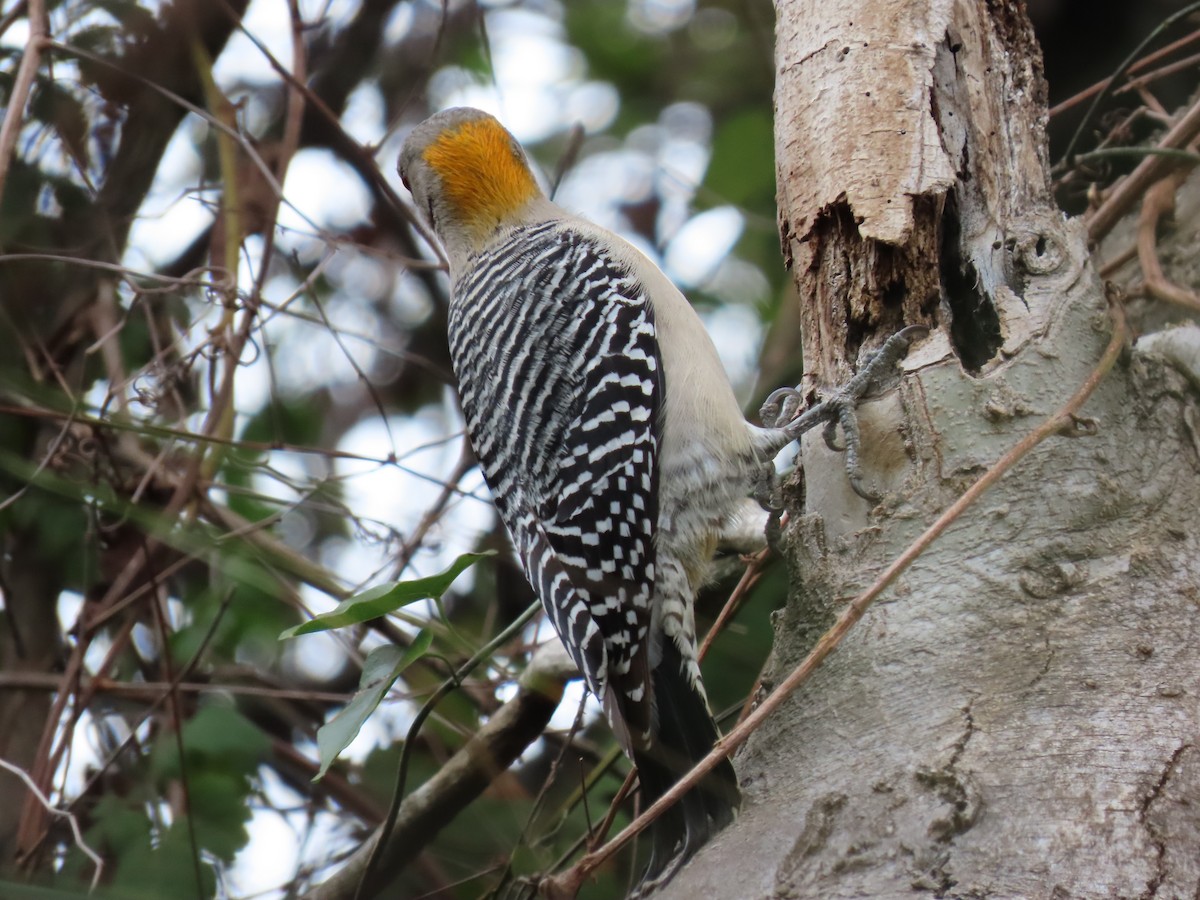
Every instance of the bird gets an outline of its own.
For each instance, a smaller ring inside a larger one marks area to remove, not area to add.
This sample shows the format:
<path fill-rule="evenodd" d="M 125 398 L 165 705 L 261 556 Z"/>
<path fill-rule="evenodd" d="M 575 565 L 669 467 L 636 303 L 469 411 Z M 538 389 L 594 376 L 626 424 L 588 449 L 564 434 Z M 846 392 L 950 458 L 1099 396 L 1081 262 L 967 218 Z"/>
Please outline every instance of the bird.
<path fill-rule="evenodd" d="M 903 354 L 913 333 L 895 335 L 846 388 L 804 412 L 802 392 L 786 387 L 768 397 L 763 426 L 747 422 L 704 324 L 682 293 L 650 259 L 620 236 L 558 206 L 543 192 L 521 145 L 493 115 L 462 106 L 438 112 L 411 130 L 397 162 L 400 179 L 445 251 L 450 287 L 448 342 L 468 436 L 522 568 L 626 754 L 636 766 L 643 805 L 651 805 L 712 749 L 721 736 L 706 696 L 697 654 L 693 601 L 708 577 L 719 540 L 754 496 L 766 500 L 777 454 L 815 424 L 841 422 L 847 439 L 855 438 L 852 410 L 869 383 Z M 665 884 L 710 837 L 733 821 L 741 804 L 737 775 L 727 757 L 651 825 L 650 855 L 635 896 Z M 863 495 L 860 474 L 851 471 L 852 482 Z"/>

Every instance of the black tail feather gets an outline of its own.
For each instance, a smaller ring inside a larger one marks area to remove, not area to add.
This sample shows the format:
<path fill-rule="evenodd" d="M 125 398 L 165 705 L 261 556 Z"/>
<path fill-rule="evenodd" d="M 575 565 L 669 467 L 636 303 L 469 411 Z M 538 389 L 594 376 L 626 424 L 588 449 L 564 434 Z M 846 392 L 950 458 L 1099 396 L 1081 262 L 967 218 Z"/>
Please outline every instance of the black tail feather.
<path fill-rule="evenodd" d="M 683 668 L 681 655 L 673 640 L 666 638 L 663 642 L 663 658 L 653 674 L 657 727 L 653 745 L 645 750 L 634 750 L 634 762 L 638 767 L 643 809 L 655 802 L 701 759 L 711 751 L 720 734 L 700 688 L 692 685 Z M 732 821 L 741 802 L 736 776 L 731 762 L 726 758 L 651 826 L 651 858 L 635 895 L 664 884 L 710 837 Z"/>

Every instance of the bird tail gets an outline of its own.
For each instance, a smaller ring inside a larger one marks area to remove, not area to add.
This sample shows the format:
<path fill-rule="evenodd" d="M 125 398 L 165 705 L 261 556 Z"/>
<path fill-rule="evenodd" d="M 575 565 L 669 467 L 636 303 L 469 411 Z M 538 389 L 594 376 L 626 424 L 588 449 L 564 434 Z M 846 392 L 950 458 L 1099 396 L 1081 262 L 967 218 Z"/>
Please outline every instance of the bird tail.
<path fill-rule="evenodd" d="M 634 748 L 633 758 L 638 770 L 643 809 L 647 807 L 668 791 L 682 776 L 711 751 L 720 735 L 700 684 L 691 682 L 675 640 L 665 638 L 662 659 L 653 674 L 654 703 L 657 720 L 653 741 L 647 748 Z M 734 769 L 730 761 L 725 759 L 651 825 L 651 856 L 646 870 L 633 896 L 637 897 L 666 883 L 709 838 L 732 821 L 740 804 L 740 794 Z"/>

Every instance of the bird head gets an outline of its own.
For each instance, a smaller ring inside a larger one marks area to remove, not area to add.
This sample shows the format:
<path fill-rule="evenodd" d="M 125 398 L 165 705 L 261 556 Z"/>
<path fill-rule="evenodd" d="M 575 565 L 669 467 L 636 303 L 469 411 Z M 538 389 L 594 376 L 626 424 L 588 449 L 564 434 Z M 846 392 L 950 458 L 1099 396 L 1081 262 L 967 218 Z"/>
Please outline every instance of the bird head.
<path fill-rule="evenodd" d="M 478 252 L 505 229 L 527 222 L 536 203 L 545 199 L 519 143 L 493 116 L 476 109 L 462 107 L 439 112 L 416 127 L 405 141 L 397 166 L 402 180 L 412 195 L 414 204 L 445 246 L 454 274 L 455 262 Z"/>

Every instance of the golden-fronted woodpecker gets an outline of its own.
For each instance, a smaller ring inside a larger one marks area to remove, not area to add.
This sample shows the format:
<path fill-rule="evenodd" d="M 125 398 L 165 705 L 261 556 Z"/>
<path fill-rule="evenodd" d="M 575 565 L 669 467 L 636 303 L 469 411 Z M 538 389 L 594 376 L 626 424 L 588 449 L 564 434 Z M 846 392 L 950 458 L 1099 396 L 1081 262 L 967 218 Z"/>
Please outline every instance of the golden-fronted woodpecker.
<path fill-rule="evenodd" d="M 528 579 L 622 745 L 637 766 L 645 805 L 657 799 L 713 747 L 720 734 L 707 703 L 697 658 L 692 602 L 708 574 L 718 539 L 782 448 L 816 423 L 842 419 L 849 438 L 855 396 L 841 395 L 793 420 L 797 395 L 788 390 L 770 400 L 788 419 L 758 428 L 744 419 L 711 339 L 685 297 L 651 261 L 620 237 L 565 211 L 544 196 L 517 141 L 490 114 L 460 107 L 438 113 L 414 129 L 402 149 L 398 170 L 416 205 L 445 247 L 450 277 L 449 344 L 470 440 Z M 732 820 L 741 801 L 734 769 L 727 758 L 655 823 L 643 889 L 663 883 L 714 833 Z M 908 344 L 894 338 L 889 358 L 873 364 L 873 370 L 894 364 Z"/>

